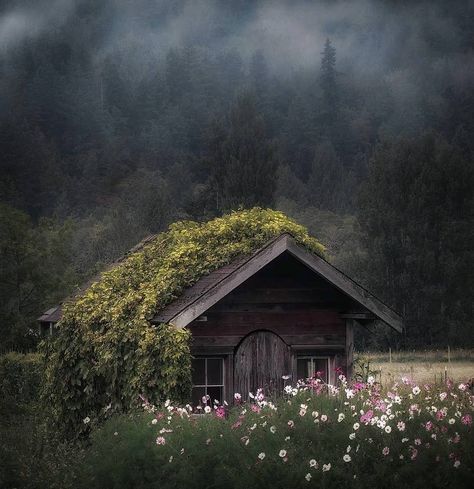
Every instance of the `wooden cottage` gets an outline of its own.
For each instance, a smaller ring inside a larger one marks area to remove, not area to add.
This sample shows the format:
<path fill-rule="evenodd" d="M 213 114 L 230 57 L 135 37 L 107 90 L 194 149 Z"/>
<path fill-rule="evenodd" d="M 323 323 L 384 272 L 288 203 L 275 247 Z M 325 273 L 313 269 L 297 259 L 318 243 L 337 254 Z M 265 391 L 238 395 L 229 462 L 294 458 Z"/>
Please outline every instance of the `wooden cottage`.
<path fill-rule="evenodd" d="M 339 366 L 349 377 L 352 371 L 354 326 L 380 320 L 401 333 L 403 325 L 401 317 L 388 306 L 322 258 L 302 247 L 288 234 L 282 234 L 249 256 L 239 259 L 209 274 L 187 289 L 175 300 L 153 317 L 152 323 L 170 323 L 178 328 L 189 328 L 192 334 L 193 374 L 193 399 L 196 404 L 205 393 L 216 399 L 230 401 L 234 391 L 245 395 L 261 387 L 268 392 L 282 389 L 285 381 L 283 377 L 290 376 L 287 382 L 293 383 L 298 379 L 312 377 L 317 371 L 326 382 L 335 382 L 335 371 Z M 40 318 L 41 327 L 47 331 L 61 318 L 60 308 L 52 308 Z"/>

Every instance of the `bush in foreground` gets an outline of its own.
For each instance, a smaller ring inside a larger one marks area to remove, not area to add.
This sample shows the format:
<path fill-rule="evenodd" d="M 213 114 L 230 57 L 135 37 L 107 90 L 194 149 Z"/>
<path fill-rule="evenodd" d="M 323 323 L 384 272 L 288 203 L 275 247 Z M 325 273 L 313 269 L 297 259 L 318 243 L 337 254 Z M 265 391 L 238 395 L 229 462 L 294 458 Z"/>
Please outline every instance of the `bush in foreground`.
<path fill-rule="evenodd" d="M 338 387 L 324 386 L 318 381 L 292 388 L 287 386 L 285 398 L 272 402 L 260 391 L 252 398 L 229 409 L 223 405 L 206 406 L 204 415 L 194 415 L 190 406 L 175 407 L 168 403 L 158 408 L 145 402 L 145 413 L 113 418 L 93 433 L 91 443 L 77 477 L 78 487 L 91 488 L 238 488 L 297 488 L 301 487 L 354 488 L 382 487 L 386 488 L 415 487 L 425 488 L 472 487 L 474 465 L 472 420 L 473 398 L 467 385 L 418 386 L 406 380 L 383 391 L 372 382 L 349 385 L 343 380 Z"/>

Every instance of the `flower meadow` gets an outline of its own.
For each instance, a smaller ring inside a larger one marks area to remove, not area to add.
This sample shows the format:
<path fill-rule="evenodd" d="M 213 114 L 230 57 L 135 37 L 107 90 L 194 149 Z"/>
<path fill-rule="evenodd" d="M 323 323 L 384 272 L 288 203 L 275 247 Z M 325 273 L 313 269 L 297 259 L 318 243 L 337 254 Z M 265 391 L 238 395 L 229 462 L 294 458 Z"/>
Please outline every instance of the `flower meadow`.
<path fill-rule="evenodd" d="M 338 488 L 403 487 L 444 488 L 474 487 L 474 441 L 472 421 L 474 398 L 469 384 L 418 385 L 405 378 L 384 390 L 371 378 L 366 382 L 349 383 L 341 374 L 337 385 L 327 385 L 316 378 L 293 386 L 287 385 L 283 396 L 276 398 L 267 397 L 263 389 L 245 395 L 236 392 L 232 406 L 205 398 L 200 407 L 176 406 L 168 400 L 162 406 L 153 406 L 143 398 L 143 412 L 115 417 L 92 432 L 90 446 L 86 449 L 77 478 L 78 486 L 93 488 L 179 488 L 291 488 L 308 487 Z"/>

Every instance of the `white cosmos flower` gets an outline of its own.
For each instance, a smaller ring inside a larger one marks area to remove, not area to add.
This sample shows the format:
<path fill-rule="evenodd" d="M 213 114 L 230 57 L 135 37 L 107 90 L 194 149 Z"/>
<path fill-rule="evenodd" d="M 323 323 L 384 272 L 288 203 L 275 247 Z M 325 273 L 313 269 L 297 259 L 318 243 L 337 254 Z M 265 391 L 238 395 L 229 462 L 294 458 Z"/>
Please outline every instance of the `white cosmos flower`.
<path fill-rule="evenodd" d="M 157 424 L 158 420 L 155 418 L 154 418 L 151 423 L 154 425 Z"/>
<path fill-rule="evenodd" d="M 403 421 L 399 421 L 397 424 L 397 429 L 402 432 L 404 431 L 406 426 L 404 422 Z"/>
<path fill-rule="evenodd" d="M 276 432 L 276 428 L 275 426 L 271 426 L 270 428 L 270 432 L 274 434 Z"/>
<path fill-rule="evenodd" d="M 262 460 L 265 458 L 266 454 L 264 452 L 260 452 L 262 453 L 259 453 L 258 457 L 261 461 Z"/>
<path fill-rule="evenodd" d="M 305 478 L 308 482 L 310 481 L 312 477 L 310 473 L 307 473 L 305 477 Z"/>
<path fill-rule="evenodd" d="M 322 469 L 323 472 L 329 471 L 331 468 L 331 463 L 327 463 L 329 464 L 323 464 Z"/>
<path fill-rule="evenodd" d="M 338 422 L 342 422 L 345 418 L 345 415 L 342 413 L 341 412 L 338 416 Z"/>
<path fill-rule="evenodd" d="M 287 451 L 283 449 L 281 451 L 280 449 L 279 456 L 282 458 L 286 457 L 287 453 Z"/>
<path fill-rule="evenodd" d="M 344 462 L 348 463 L 349 461 L 350 463 L 351 459 L 350 455 L 346 453 L 343 457 Z"/>
<path fill-rule="evenodd" d="M 317 418 L 319 415 L 318 411 L 313 411 L 312 413 L 312 417 Z"/>
<path fill-rule="evenodd" d="M 209 406 L 205 406 L 204 410 L 205 412 L 205 413 L 209 414 L 211 411 L 211 407 Z"/>
<path fill-rule="evenodd" d="M 354 440 L 356 436 L 356 435 L 355 433 L 351 433 L 349 436 L 350 441 L 351 440 Z"/>
<path fill-rule="evenodd" d="M 414 395 L 418 395 L 421 391 L 419 387 L 418 386 L 414 386 L 416 387 L 413 387 L 412 391 Z"/>
<path fill-rule="evenodd" d="M 88 416 L 84 418 L 83 421 L 84 424 L 88 424 L 90 421 L 90 416 L 89 418 Z"/>
<path fill-rule="evenodd" d="M 353 426 L 354 431 L 357 431 L 359 429 L 360 425 L 359 423 L 355 423 Z"/>
<path fill-rule="evenodd" d="M 326 422 L 328 418 L 327 419 L 327 415 L 323 415 L 325 414 L 321 415 L 321 421 Z"/>
<path fill-rule="evenodd" d="M 451 425 L 455 424 L 455 420 L 454 418 L 450 418 L 448 421 L 449 424 Z"/>
<path fill-rule="evenodd" d="M 385 428 L 385 432 L 387 433 L 391 433 L 392 429 L 388 424 Z"/>
<path fill-rule="evenodd" d="M 315 459 L 311 459 L 309 462 L 310 467 L 315 468 L 319 467 L 318 466 L 318 464 L 316 460 Z"/>

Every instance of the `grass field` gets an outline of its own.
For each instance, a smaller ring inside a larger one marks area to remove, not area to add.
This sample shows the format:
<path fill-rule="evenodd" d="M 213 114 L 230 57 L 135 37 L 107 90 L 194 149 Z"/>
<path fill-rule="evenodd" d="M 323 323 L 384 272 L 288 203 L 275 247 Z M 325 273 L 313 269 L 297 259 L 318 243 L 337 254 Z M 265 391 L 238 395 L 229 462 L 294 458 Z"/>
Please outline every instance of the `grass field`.
<path fill-rule="evenodd" d="M 381 383 L 386 384 L 391 383 L 405 376 L 419 382 L 438 382 L 443 380 L 447 377 L 456 381 L 465 381 L 474 378 L 474 350 L 466 349 L 449 350 L 439 350 L 391 352 L 359 352 L 355 358 L 365 363 L 370 362 L 370 368 Z"/>

